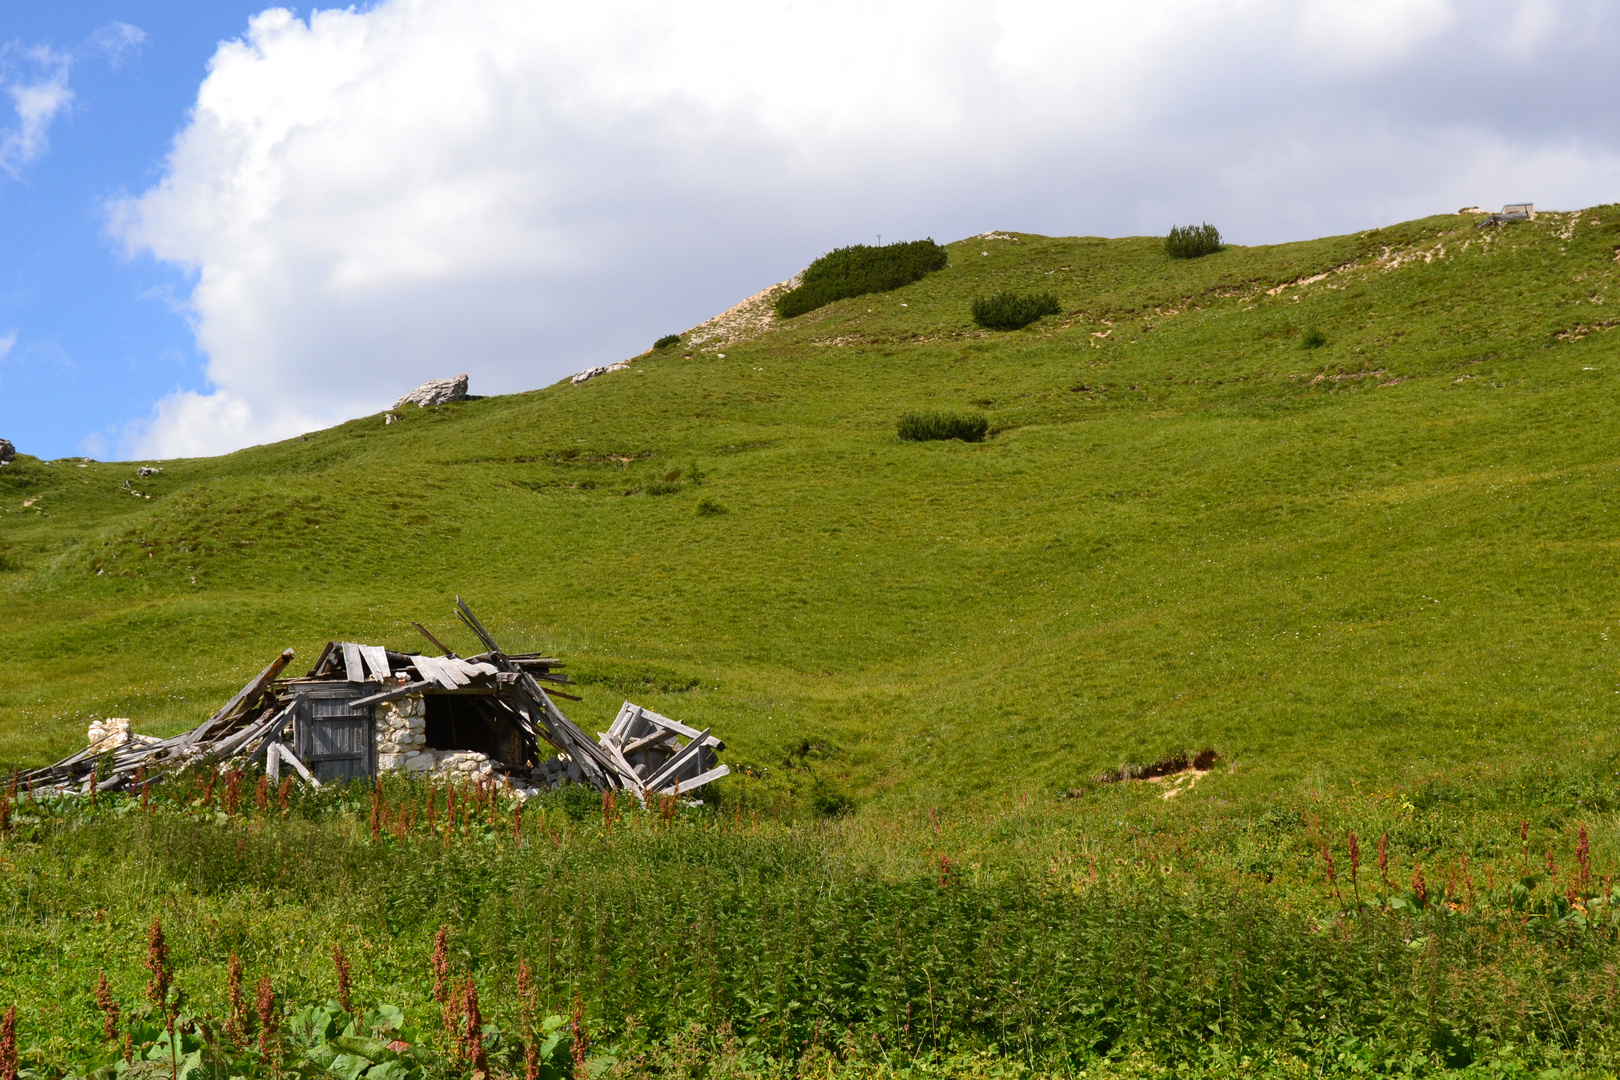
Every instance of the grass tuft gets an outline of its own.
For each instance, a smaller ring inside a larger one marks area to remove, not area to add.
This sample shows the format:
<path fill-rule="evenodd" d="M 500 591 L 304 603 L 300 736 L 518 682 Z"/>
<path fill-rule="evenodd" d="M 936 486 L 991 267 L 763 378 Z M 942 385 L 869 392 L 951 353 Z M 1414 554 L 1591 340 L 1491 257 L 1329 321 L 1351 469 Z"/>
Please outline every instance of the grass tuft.
<path fill-rule="evenodd" d="M 1319 328 L 1312 326 L 1305 329 L 1300 339 L 1300 348 L 1304 350 L 1312 350 L 1326 345 L 1328 340 L 1326 336 Z"/>
<path fill-rule="evenodd" d="M 988 419 L 980 414 L 927 411 L 923 412 L 909 412 L 902 414 L 897 425 L 897 434 L 900 439 L 907 441 L 961 440 L 967 442 L 983 441 L 989 429 Z"/>
<path fill-rule="evenodd" d="M 661 337 L 656 340 L 654 344 L 654 349 L 664 349 L 675 345 L 680 342 L 680 334 L 670 334 Z"/>

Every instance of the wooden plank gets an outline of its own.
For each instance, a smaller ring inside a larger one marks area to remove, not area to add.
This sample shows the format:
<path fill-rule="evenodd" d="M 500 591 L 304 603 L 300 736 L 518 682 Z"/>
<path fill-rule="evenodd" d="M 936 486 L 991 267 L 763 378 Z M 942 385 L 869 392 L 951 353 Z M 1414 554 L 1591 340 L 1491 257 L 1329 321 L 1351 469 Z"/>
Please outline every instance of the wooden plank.
<path fill-rule="evenodd" d="M 307 677 L 316 678 L 324 674 L 323 669 L 334 652 L 338 648 L 339 642 L 328 641 L 310 671 Z"/>
<path fill-rule="evenodd" d="M 457 684 L 452 676 L 448 672 L 444 671 L 437 658 L 417 655 L 412 657 L 413 662 L 419 673 L 425 679 L 430 679 L 446 689 L 453 690 L 457 688 Z"/>
<path fill-rule="evenodd" d="M 263 691 L 281 672 L 293 657 L 293 649 L 287 648 L 211 718 L 209 723 L 230 717 L 243 705 L 258 697 Z"/>
<path fill-rule="evenodd" d="M 647 780 L 646 787 L 655 790 L 663 788 L 666 781 L 676 776 L 683 767 L 699 754 L 705 745 L 709 732 L 706 728 L 703 733 L 695 733 L 692 741 L 673 756 L 657 774 Z"/>
<path fill-rule="evenodd" d="M 296 699 L 278 710 L 272 710 L 270 715 L 240 732 L 226 738 L 215 745 L 213 752 L 221 759 L 231 756 L 239 749 L 264 736 L 288 721 L 297 707 Z"/>
<path fill-rule="evenodd" d="M 270 742 L 266 748 L 266 774 L 271 784 L 275 785 L 279 784 L 281 759 L 279 754 L 280 746 L 279 742 Z"/>
<path fill-rule="evenodd" d="M 668 743 L 668 748 L 672 753 L 680 747 L 674 743 L 675 733 L 665 730 L 656 730 L 655 732 L 632 741 L 624 747 L 623 752 L 627 755 L 664 743 Z"/>
<path fill-rule="evenodd" d="M 623 741 L 631 726 L 639 716 L 640 707 L 625 700 L 608 732 Z"/>
<path fill-rule="evenodd" d="M 645 806 L 645 793 L 639 777 L 633 768 L 603 732 L 603 745 L 626 780 L 626 786 L 635 796 Z"/>
<path fill-rule="evenodd" d="M 351 642 L 342 642 L 342 648 L 347 680 L 351 682 L 365 682 L 365 673 L 360 646 Z"/>
<path fill-rule="evenodd" d="M 412 621 L 411 625 L 417 629 L 422 636 L 434 646 L 439 649 L 441 654 L 448 657 L 453 657 L 456 655 L 435 638 L 421 623 Z"/>
<path fill-rule="evenodd" d="M 371 675 L 381 681 L 387 681 L 391 675 L 391 669 L 385 649 L 379 646 L 361 645 L 359 647 Z"/>
<path fill-rule="evenodd" d="M 299 775 L 314 788 L 319 789 L 322 785 L 312 774 L 286 744 L 279 744 L 278 755 L 282 761 L 292 766 Z"/>
<path fill-rule="evenodd" d="M 413 694 L 419 694 L 428 688 L 436 686 L 436 682 L 425 680 L 408 683 L 401 686 L 352 701 L 351 708 L 358 708 L 367 707 L 382 703 Z"/>
<path fill-rule="evenodd" d="M 699 734 L 695 729 L 649 710 L 643 709 L 641 714 L 642 718 L 690 739 L 696 738 Z M 706 740 L 707 744 L 718 751 L 725 749 L 723 741 L 712 737 Z"/>
<path fill-rule="evenodd" d="M 730 771 L 728 766 L 722 764 L 717 767 L 687 781 L 681 782 L 677 785 L 672 785 L 656 792 L 661 796 L 666 796 L 678 794 L 685 794 L 708 783 L 728 775 Z"/>

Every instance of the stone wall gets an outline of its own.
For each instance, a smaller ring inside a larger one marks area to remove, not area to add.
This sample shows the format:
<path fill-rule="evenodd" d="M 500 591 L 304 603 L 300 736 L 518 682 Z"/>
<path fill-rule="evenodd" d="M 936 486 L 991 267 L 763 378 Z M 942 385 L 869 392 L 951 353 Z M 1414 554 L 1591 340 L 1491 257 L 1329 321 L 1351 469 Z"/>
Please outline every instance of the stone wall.
<path fill-rule="evenodd" d="M 493 771 L 487 755 L 472 751 L 438 751 L 428 748 L 426 740 L 426 701 L 421 695 L 410 695 L 379 705 L 374 712 L 377 772 L 404 772 L 412 774 L 436 774 L 471 780 L 491 775 Z"/>

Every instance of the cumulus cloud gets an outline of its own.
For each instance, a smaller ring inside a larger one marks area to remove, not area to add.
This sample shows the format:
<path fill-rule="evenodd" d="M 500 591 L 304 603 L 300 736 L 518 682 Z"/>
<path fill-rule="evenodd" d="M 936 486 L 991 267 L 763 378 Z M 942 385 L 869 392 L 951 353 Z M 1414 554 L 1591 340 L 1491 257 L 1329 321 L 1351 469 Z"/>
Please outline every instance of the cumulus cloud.
<path fill-rule="evenodd" d="M 1025 0 L 830 0 L 817 4 L 725 0 L 673 7 L 636 0 L 386 0 L 366 10 L 266 11 L 216 53 L 159 184 L 111 207 L 111 228 L 127 248 L 192 270 L 191 311 L 211 387 L 165 398 L 126 449 L 148 457 L 223 451 L 381 408 L 422 379 L 467 371 L 481 393 L 524 389 L 635 351 L 794 271 L 831 246 L 884 236 L 948 239 L 994 227 L 1058 233 L 1160 233 L 1175 221 L 1214 220 L 1237 242 L 1265 242 L 1362 227 L 1479 201 L 1581 205 L 1618 197 L 1616 28 L 1601 0 L 1304 0 L 1153 0 L 1138 4 Z"/>

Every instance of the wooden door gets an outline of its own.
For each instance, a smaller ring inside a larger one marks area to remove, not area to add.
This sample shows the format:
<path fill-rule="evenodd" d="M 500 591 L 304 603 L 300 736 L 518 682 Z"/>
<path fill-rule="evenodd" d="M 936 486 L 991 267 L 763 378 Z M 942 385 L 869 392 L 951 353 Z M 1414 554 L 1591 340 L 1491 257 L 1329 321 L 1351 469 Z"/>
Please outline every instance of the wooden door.
<path fill-rule="evenodd" d="M 353 709 L 349 703 L 366 693 L 364 686 L 353 686 L 340 690 L 335 688 L 305 695 L 301 700 L 295 724 L 294 751 L 319 781 L 345 783 L 358 777 L 370 777 L 374 772 L 372 719 L 369 708 Z"/>

